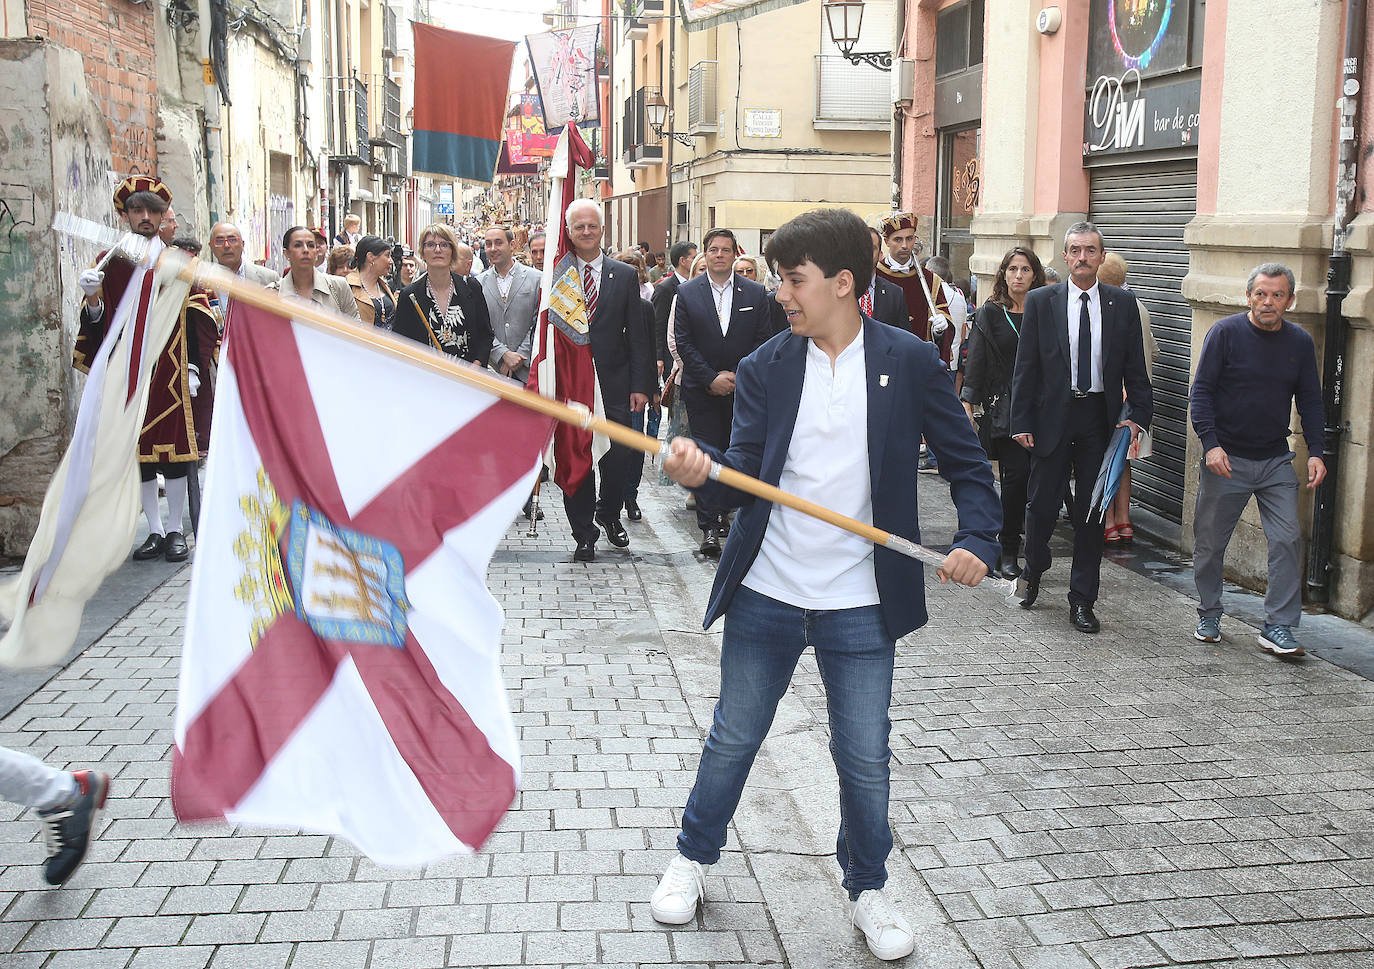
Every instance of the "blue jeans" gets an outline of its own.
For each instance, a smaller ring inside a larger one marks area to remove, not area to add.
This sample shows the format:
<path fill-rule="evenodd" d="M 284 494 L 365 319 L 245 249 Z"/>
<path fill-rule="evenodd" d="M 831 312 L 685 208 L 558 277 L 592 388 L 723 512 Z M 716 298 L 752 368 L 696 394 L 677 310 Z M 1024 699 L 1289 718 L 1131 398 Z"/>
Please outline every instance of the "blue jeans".
<path fill-rule="evenodd" d="M 624 502 L 630 502 L 637 503 L 638 489 L 641 479 L 645 456 L 644 451 L 634 450 L 626 461 L 627 469 L 624 490 Z M 644 432 L 646 423 L 646 415 L 645 411 L 630 413 L 630 427 L 634 430 Z"/>
<path fill-rule="evenodd" d="M 836 846 L 837 858 L 851 899 L 866 890 L 882 888 L 887 878 L 885 862 L 893 844 L 888 818 L 890 705 L 896 644 L 885 631 L 878 605 L 839 610 L 809 610 L 779 602 L 742 586 L 737 589 L 725 617 L 720 694 L 694 786 L 685 809 L 677 847 L 685 857 L 705 865 L 717 862 L 750 769 L 803 650 L 811 645 L 825 687 L 831 735 L 830 748 L 839 779 L 841 820 Z"/>

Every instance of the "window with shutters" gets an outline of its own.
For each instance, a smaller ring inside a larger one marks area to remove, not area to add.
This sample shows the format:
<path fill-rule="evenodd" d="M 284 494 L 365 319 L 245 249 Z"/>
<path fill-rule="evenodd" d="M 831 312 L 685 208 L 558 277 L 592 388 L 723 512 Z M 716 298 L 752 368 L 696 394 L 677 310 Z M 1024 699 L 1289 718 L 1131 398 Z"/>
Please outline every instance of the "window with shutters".
<path fill-rule="evenodd" d="M 717 63 L 713 61 L 702 61 L 690 67 L 688 82 L 688 133 L 713 133 L 717 131 L 718 120 L 717 93 Z"/>

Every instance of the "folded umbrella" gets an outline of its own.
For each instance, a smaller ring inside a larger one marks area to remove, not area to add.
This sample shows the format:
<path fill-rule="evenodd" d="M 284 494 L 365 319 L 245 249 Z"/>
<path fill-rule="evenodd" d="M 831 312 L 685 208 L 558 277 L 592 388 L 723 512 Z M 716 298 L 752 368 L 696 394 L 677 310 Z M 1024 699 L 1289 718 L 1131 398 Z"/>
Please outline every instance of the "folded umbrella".
<path fill-rule="evenodd" d="M 1111 504 L 1120 488 L 1121 480 L 1128 463 L 1128 454 L 1132 439 L 1132 428 L 1128 425 L 1116 429 L 1111 437 L 1092 492 L 1092 502 L 1088 516 L 1090 520 L 1104 521 L 1105 511 Z"/>

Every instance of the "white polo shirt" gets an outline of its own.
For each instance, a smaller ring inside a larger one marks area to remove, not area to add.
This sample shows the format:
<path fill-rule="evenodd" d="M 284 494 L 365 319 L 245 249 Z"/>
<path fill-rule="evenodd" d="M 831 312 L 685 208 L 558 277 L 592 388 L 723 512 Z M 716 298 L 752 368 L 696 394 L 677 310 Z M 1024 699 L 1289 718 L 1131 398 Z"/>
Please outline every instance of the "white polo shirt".
<path fill-rule="evenodd" d="M 865 523 L 873 523 L 867 430 L 867 382 L 862 329 L 836 359 L 833 368 L 827 354 L 808 341 L 802 391 L 797 417 L 779 483 L 781 489 L 823 505 Z M 758 555 L 741 584 L 761 594 L 801 608 L 834 610 L 872 605 L 879 603 L 871 542 L 781 505 L 773 505 Z"/>

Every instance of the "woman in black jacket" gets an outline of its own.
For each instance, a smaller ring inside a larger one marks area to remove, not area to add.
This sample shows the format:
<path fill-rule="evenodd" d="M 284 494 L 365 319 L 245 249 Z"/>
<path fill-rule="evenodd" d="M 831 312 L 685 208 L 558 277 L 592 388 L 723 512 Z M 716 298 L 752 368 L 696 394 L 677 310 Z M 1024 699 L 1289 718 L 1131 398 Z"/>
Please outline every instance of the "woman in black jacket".
<path fill-rule="evenodd" d="M 457 241 L 450 227 L 435 223 L 421 233 L 419 249 L 427 271 L 399 292 L 390 322 L 393 332 L 483 367 L 487 366 L 494 339 L 485 298 L 475 279 L 459 275 L 451 270 L 457 251 Z"/>
<path fill-rule="evenodd" d="M 1030 455 L 1010 437 L 1011 389 L 1025 299 L 1029 290 L 1045 285 L 1044 269 L 1032 250 L 1017 245 L 1006 253 L 994 277 L 992 297 L 979 308 L 968 338 L 968 351 L 960 397 L 990 459 L 998 461 L 1003 517 L 1000 571 L 1006 578 L 1015 578 L 1023 572 L 1017 562 L 1024 528 Z M 984 407 L 981 423 L 974 418 L 974 405 Z"/>

